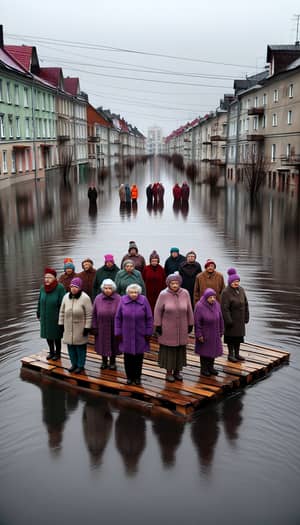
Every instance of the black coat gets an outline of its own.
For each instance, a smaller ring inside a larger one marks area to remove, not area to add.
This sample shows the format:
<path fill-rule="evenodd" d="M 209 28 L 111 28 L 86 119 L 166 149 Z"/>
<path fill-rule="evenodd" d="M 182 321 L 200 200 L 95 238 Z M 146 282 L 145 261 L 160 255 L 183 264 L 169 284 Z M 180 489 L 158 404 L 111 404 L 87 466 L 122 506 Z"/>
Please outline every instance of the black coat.
<path fill-rule="evenodd" d="M 224 337 L 243 337 L 245 334 L 245 326 L 249 321 L 249 310 L 247 298 L 244 290 L 241 286 L 237 290 L 228 285 L 221 294 L 221 307 L 225 326 Z"/>
<path fill-rule="evenodd" d="M 179 257 L 173 258 L 171 255 L 166 259 L 164 267 L 166 275 L 167 276 L 174 273 L 174 272 L 179 271 L 179 268 L 182 263 L 186 260 L 184 256 L 180 254 L 177 256 Z"/>
<path fill-rule="evenodd" d="M 187 263 L 189 262 L 185 261 L 184 262 L 180 264 L 179 271 L 180 275 L 181 275 L 183 280 L 182 283 L 182 288 L 185 288 L 189 292 L 192 304 L 193 304 L 193 297 L 195 280 L 197 275 L 202 272 L 202 269 L 200 264 L 196 261 L 192 263 Z"/>

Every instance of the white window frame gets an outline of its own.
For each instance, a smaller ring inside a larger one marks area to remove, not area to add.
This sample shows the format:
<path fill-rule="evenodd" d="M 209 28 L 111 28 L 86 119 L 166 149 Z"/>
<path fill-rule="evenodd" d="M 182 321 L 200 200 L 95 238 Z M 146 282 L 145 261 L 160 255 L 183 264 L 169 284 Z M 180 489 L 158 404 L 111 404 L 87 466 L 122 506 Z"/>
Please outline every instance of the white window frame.
<path fill-rule="evenodd" d="M 26 138 L 30 138 L 30 119 L 31 118 L 27 117 L 25 119 L 25 136 Z"/>
<path fill-rule="evenodd" d="M 14 148 L 11 153 L 11 172 L 14 173 L 16 172 L 16 154 Z"/>
<path fill-rule="evenodd" d="M 19 106 L 19 85 L 15 84 L 14 102 L 16 106 Z"/>
<path fill-rule="evenodd" d="M 0 138 L 5 138 L 5 129 L 4 118 L 4 114 L 0 114 Z"/>
<path fill-rule="evenodd" d="M 0 81 L 0 101 L 3 101 L 3 82 L 1 78 Z"/>
<path fill-rule="evenodd" d="M 272 144 L 271 147 L 271 162 L 276 162 L 276 144 Z"/>
<path fill-rule="evenodd" d="M 264 93 L 262 99 L 263 106 L 266 106 L 267 104 L 267 93 Z"/>
<path fill-rule="evenodd" d="M 16 121 L 16 138 L 20 138 L 21 134 L 20 127 L 20 117 L 18 116 L 15 117 Z"/>
<path fill-rule="evenodd" d="M 24 87 L 24 107 L 29 107 L 29 92 L 27 87 Z"/>
<path fill-rule="evenodd" d="M 8 128 L 9 138 L 13 138 L 13 118 L 14 117 L 10 116 L 8 118 Z"/>
<path fill-rule="evenodd" d="M 277 113 L 273 113 L 272 116 L 272 127 L 277 127 L 278 125 L 278 120 Z"/>
<path fill-rule="evenodd" d="M 287 144 L 286 151 L 286 155 L 287 159 L 289 159 L 291 155 L 291 144 Z"/>
<path fill-rule="evenodd" d="M 7 159 L 7 152 L 8 151 L 4 150 L 2 152 L 2 169 L 3 173 L 7 173 L 8 172 Z"/>
<path fill-rule="evenodd" d="M 279 91 L 276 87 L 276 89 L 274 89 L 273 96 L 273 102 L 277 103 L 279 99 Z"/>
<path fill-rule="evenodd" d="M 293 124 L 292 123 L 292 110 L 288 110 L 287 119 L 288 126 L 289 125 Z"/>
<path fill-rule="evenodd" d="M 288 88 L 288 96 L 289 98 L 293 98 L 294 94 L 293 96 L 293 90 L 294 86 L 293 83 L 291 83 Z"/>

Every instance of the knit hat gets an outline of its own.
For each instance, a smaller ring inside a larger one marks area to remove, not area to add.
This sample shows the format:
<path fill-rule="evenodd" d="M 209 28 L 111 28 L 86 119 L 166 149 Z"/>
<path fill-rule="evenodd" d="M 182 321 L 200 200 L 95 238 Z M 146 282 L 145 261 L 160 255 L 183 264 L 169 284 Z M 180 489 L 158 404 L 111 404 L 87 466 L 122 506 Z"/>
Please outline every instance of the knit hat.
<path fill-rule="evenodd" d="M 131 260 L 131 259 L 128 259 L 124 260 L 123 264 L 123 268 L 124 270 L 128 263 L 132 264 L 135 268 L 135 265 L 134 261 Z"/>
<path fill-rule="evenodd" d="M 81 278 L 77 277 L 76 277 L 71 280 L 70 287 L 72 286 L 76 287 L 80 289 L 82 289 L 83 282 L 82 282 Z"/>
<path fill-rule="evenodd" d="M 210 259 L 207 259 L 204 266 L 206 268 L 211 264 L 213 264 L 215 267 L 216 269 L 216 264 L 214 260 Z"/>
<path fill-rule="evenodd" d="M 240 277 L 237 273 L 235 268 L 230 268 L 227 270 L 228 278 L 228 285 L 231 285 L 231 283 L 237 280 L 240 281 Z"/>
<path fill-rule="evenodd" d="M 53 275 L 55 278 L 57 275 L 57 274 L 56 270 L 49 267 L 46 267 L 44 270 L 44 275 L 49 274 Z"/>
<path fill-rule="evenodd" d="M 180 286 L 182 283 L 182 279 L 181 275 L 177 272 L 174 273 L 169 275 L 168 275 L 166 279 L 166 285 L 169 286 L 170 282 L 173 281 L 177 281 L 179 284 Z"/>
<path fill-rule="evenodd" d="M 132 248 L 136 249 L 137 252 L 138 250 L 138 248 L 135 242 L 136 241 L 129 241 L 129 246 L 128 251 L 129 253 Z"/>
<path fill-rule="evenodd" d="M 158 261 L 159 262 L 160 262 L 160 258 L 158 253 L 154 250 L 153 250 L 149 257 L 150 262 L 151 264 L 152 259 L 157 259 Z"/>
<path fill-rule="evenodd" d="M 195 252 L 196 251 L 190 250 L 191 251 L 187 252 L 186 257 L 188 257 L 188 255 L 194 255 L 196 259 L 197 255 Z"/>
<path fill-rule="evenodd" d="M 63 262 L 65 263 L 63 264 L 69 263 L 69 262 L 73 263 L 73 259 L 68 257 L 66 258 L 65 258 Z"/>
<path fill-rule="evenodd" d="M 86 262 L 87 262 L 91 263 L 92 267 L 94 263 L 93 262 L 90 258 L 87 258 L 83 260 L 81 264 L 82 264 L 82 268 L 83 268 L 83 264 Z"/>
<path fill-rule="evenodd" d="M 179 248 L 175 247 L 171 247 L 170 252 L 170 253 L 177 252 L 179 253 L 180 249 L 179 251 Z"/>
<path fill-rule="evenodd" d="M 208 298 L 212 296 L 216 297 L 216 295 L 217 295 L 215 290 L 211 288 L 206 288 L 200 299 L 200 303 L 202 304 L 206 304 Z"/>
<path fill-rule="evenodd" d="M 68 262 L 64 264 L 64 270 L 69 269 L 73 269 L 71 270 L 75 271 L 75 267 L 73 263 L 72 262 Z"/>
<path fill-rule="evenodd" d="M 105 263 L 108 262 L 113 262 L 114 264 L 114 256 L 111 254 L 106 254 L 105 256 L 104 254 L 104 259 Z"/>

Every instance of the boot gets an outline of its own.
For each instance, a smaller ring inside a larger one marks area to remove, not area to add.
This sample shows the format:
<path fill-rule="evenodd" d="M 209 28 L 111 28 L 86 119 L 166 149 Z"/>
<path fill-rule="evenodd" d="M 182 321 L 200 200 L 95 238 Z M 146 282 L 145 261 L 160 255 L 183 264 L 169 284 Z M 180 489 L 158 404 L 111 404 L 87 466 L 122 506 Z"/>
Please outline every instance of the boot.
<path fill-rule="evenodd" d="M 109 369 L 111 370 L 115 370 L 117 369 L 115 360 L 115 356 L 111 356 L 110 359 Z"/>
<path fill-rule="evenodd" d="M 103 356 L 102 359 L 101 369 L 103 369 L 103 370 L 108 368 L 108 360 L 107 356 Z"/>
<path fill-rule="evenodd" d="M 169 382 L 174 382 L 175 380 L 173 374 L 172 375 L 172 370 L 167 370 L 166 377 L 166 381 Z"/>
<path fill-rule="evenodd" d="M 209 365 L 208 367 L 210 374 L 215 376 L 218 375 L 218 369 L 217 371 L 214 367 L 214 358 L 210 358 L 209 361 Z"/>
<path fill-rule="evenodd" d="M 245 358 L 243 357 L 239 354 L 240 348 L 239 344 L 238 346 L 235 346 L 234 349 L 235 357 L 237 361 L 245 361 Z"/>
<path fill-rule="evenodd" d="M 236 362 L 238 361 L 236 357 L 235 358 L 235 353 L 233 345 L 228 345 L 228 360 L 231 362 Z"/>
<path fill-rule="evenodd" d="M 201 369 L 201 375 L 203 375 L 207 377 L 210 377 L 211 374 L 208 367 L 208 358 L 202 356 L 200 357 Z"/>
<path fill-rule="evenodd" d="M 55 353 L 50 351 L 47 356 L 46 359 L 48 360 L 52 359 L 50 360 L 55 360 L 54 357 L 55 357 Z"/>
<path fill-rule="evenodd" d="M 174 370 L 174 374 L 173 375 L 174 379 L 178 381 L 182 381 L 183 380 L 183 376 L 181 375 L 179 370 Z"/>
<path fill-rule="evenodd" d="M 54 361 L 56 361 L 60 359 L 61 357 L 61 356 L 60 352 L 58 352 L 56 351 L 53 358 L 51 359 Z"/>

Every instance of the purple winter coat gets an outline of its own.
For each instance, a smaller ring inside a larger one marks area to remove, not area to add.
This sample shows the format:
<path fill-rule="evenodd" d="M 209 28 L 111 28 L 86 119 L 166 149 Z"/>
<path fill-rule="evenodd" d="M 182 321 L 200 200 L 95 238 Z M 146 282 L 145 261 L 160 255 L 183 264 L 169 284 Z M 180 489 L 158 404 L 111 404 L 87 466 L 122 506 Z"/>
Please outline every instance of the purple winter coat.
<path fill-rule="evenodd" d="M 159 344 L 175 347 L 187 344 L 188 338 L 188 326 L 194 324 L 193 312 L 189 294 L 187 290 L 181 288 L 176 292 L 171 291 L 169 288 L 167 288 L 161 292 L 157 300 L 154 311 L 154 325 L 162 327 L 162 335 L 158 337 Z"/>
<path fill-rule="evenodd" d="M 213 358 L 220 356 L 223 352 L 223 347 L 221 339 L 224 332 L 224 324 L 220 305 L 218 301 L 211 305 L 207 302 L 207 289 L 201 299 L 196 303 L 194 315 L 195 325 L 195 334 L 196 340 L 195 349 L 195 353 L 199 354 L 206 357 Z M 204 342 L 202 343 L 198 341 L 199 336 L 204 338 Z"/>
<path fill-rule="evenodd" d="M 98 331 L 95 337 L 95 351 L 100 355 L 107 356 L 116 355 L 119 353 L 118 348 L 118 341 L 114 334 L 114 321 L 117 309 L 121 298 L 119 294 L 113 293 L 110 297 L 102 293 L 96 296 L 93 306 L 92 321 L 92 328 Z"/>
<path fill-rule="evenodd" d="M 143 353 L 149 351 L 149 341 L 146 340 L 146 336 L 152 335 L 153 329 L 153 318 L 150 305 L 146 297 L 140 294 L 137 299 L 133 300 L 127 295 L 121 297 L 121 298 L 115 319 L 115 336 L 122 336 L 122 341 L 120 342 L 119 349 L 121 352 L 134 355 Z"/>

